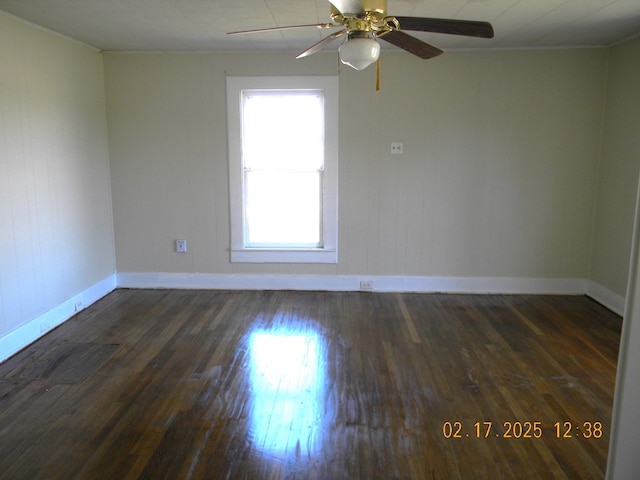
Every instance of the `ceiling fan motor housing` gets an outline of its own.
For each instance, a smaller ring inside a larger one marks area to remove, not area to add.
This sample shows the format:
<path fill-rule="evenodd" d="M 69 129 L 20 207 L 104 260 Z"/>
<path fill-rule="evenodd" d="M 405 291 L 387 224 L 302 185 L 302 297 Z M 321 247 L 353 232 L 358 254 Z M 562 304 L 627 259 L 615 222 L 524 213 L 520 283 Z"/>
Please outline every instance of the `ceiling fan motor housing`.
<path fill-rule="evenodd" d="M 369 12 L 373 14 L 378 14 L 382 17 L 386 16 L 387 8 L 387 0 L 361 0 L 361 3 L 366 12 Z"/>
<path fill-rule="evenodd" d="M 364 10 L 370 18 L 376 20 L 374 21 L 379 21 L 387 15 L 387 0 L 359 0 Z M 352 12 L 341 12 L 333 5 L 331 5 L 331 19 L 337 19 L 342 18 L 346 15 L 352 14 Z"/>

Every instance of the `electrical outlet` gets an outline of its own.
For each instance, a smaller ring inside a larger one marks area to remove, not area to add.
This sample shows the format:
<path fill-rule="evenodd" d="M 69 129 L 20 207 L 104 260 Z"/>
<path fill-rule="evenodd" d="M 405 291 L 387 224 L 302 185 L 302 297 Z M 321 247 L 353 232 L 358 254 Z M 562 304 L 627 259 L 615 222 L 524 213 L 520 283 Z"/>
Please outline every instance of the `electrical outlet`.
<path fill-rule="evenodd" d="M 403 154 L 403 143 L 401 142 L 392 142 L 391 145 L 391 154 Z"/>
<path fill-rule="evenodd" d="M 187 241 L 182 239 L 180 240 L 176 240 L 176 252 L 181 253 L 186 253 L 187 251 Z"/>
<path fill-rule="evenodd" d="M 361 280 L 359 284 L 361 290 L 372 290 L 373 288 L 373 281 Z"/>

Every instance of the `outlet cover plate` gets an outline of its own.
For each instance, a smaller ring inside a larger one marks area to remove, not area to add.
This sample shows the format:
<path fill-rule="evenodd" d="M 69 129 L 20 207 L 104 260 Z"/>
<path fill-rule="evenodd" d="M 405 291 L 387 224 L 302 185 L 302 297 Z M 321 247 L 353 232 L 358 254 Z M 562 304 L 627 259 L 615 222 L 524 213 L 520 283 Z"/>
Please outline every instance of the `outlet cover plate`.
<path fill-rule="evenodd" d="M 186 253 L 187 251 L 187 241 L 185 240 L 176 240 L 176 252 L 181 253 Z"/>
<path fill-rule="evenodd" d="M 391 145 L 391 154 L 403 154 L 403 143 L 401 142 L 392 142 Z"/>

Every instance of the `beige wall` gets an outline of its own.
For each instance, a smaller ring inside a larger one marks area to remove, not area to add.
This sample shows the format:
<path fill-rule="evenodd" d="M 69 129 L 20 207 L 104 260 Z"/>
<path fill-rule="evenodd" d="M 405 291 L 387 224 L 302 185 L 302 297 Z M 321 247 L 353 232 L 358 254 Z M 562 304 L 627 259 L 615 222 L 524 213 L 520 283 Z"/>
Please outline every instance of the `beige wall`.
<path fill-rule="evenodd" d="M 638 186 L 638 177 L 640 170 L 640 61 L 640 38 L 609 49 L 608 72 L 606 95 L 606 105 L 603 124 L 603 140 L 594 235 L 593 255 L 591 279 L 623 297 L 626 293 L 634 215 L 635 199 Z"/>
<path fill-rule="evenodd" d="M 53 308 L 114 272 L 115 268 L 102 60 L 100 54 L 77 43 L 39 30 L 0 13 L 0 338 L 41 314 Z"/>
<path fill-rule="evenodd" d="M 339 66 L 334 52 L 295 61 L 292 54 L 213 54 L 207 55 L 105 54 L 105 64 L 118 272 L 282 273 L 571 278 L 587 278 L 598 167 L 606 59 L 606 49 L 574 50 L 475 52 L 450 52 L 427 63 L 400 52 L 382 53 L 382 92 L 375 93 L 375 68 L 360 73 Z M 332 74 L 340 73 L 340 171 L 339 265 L 242 265 L 228 263 L 229 223 L 225 75 L 321 73 Z M 184 255 L 173 253 L 173 240 L 186 237 L 191 253 Z M 404 156 L 389 155 L 390 141 L 404 141 Z"/>

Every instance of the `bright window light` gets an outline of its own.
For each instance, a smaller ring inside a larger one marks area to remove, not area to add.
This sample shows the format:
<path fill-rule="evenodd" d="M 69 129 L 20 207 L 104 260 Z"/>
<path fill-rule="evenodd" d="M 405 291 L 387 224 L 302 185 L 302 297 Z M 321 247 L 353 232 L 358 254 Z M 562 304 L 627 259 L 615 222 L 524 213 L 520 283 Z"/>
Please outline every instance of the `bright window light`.
<path fill-rule="evenodd" d="M 324 120 L 323 97 L 321 91 L 262 91 L 243 91 L 242 140 L 245 212 L 245 245 L 251 247 L 321 247 L 321 232 L 322 214 L 321 191 L 324 162 Z"/>
<path fill-rule="evenodd" d="M 247 171 L 245 179 L 246 185 L 245 207 L 247 246 L 296 246 L 315 247 L 320 246 L 320 223 L 321 219 L 320 202 L 320 192 L 321 172 L 276 172 L 268 171 Z"/>

